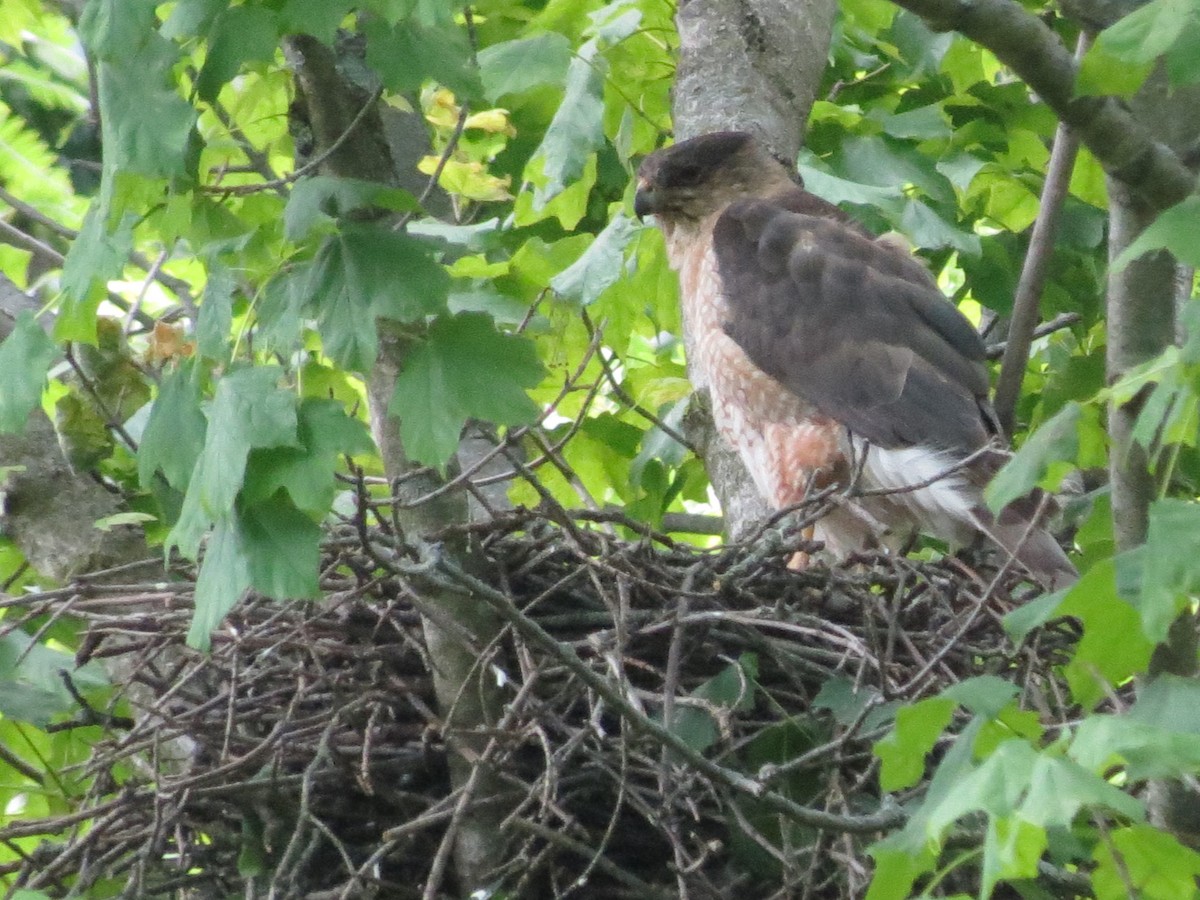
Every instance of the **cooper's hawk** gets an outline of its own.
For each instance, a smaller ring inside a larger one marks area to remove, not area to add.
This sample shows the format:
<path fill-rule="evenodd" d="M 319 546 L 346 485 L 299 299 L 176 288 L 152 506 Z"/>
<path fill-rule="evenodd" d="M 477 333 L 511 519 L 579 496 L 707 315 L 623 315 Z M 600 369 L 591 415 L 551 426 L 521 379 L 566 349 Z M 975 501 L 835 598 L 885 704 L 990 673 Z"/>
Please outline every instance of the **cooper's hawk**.
<path fill-rule="evenodd" d="M 871 547 L 900 545 L 916 530 L 963 547 L 985 536 L 1046 586 L 1067 583 L 1078 575 L 1052 536 L 1033 517 L 1037 503 L 1019 501 L 996 518 L 981 502 L 982 488 L 1004 459 L 1000 431 L 989 403 L 984 345 L 969 321 L 942 295 L 926 269 L 910 253 L 859 228 L 838 208 L 802 189 L 791 173 L 748 133 L 726 132 L 700 136 L 653 153 L 641 164 L 635 206 L 638 216 L 653 214 L 665 236 L 669 262 L 679 273 L 684 320 L 693 338 L 691 370 L 694 383 L 710 390 L 715 423 L 740 454 L 762 495 L 775 509 L 801 502 L 807 485 L 847 484 L 858 470 L 857 497 L 840 504 L 816 524 L 815 536 L 837 558 Z"/>

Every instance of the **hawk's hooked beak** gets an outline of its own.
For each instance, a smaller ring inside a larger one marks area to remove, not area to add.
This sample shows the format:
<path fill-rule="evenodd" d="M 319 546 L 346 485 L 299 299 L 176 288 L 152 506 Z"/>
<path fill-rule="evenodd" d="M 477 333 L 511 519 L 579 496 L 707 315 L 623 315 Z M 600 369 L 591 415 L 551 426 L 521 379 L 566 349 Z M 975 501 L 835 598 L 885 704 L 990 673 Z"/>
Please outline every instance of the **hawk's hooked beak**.
<path fill-rule="evenodd" d="M 654 192 L 649 183 L 643 180 L 639 180 L 634 199 L 634 210 L 635 214 L 640 220 L 655 212 L 655 197 Z"/>

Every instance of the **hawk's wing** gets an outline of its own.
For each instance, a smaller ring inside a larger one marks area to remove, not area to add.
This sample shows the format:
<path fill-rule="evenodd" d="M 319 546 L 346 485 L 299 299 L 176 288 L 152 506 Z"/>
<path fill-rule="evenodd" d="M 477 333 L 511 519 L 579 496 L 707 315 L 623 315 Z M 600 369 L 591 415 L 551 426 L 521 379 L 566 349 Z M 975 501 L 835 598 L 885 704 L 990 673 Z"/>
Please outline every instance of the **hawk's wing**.
<path fill-rule="evenodd" d="M 894 248 L 877 243 L 835 220 L 794 212 L 776 200 L 745 200 L 732 203 L 715 224 L 713 244 L 730 314 L 724 329 L 759 368 L 856 434 L 883 448 L 926 446 L 970 452 L 983 445 L 989 437 L 985 352 L 981 339 L 967 320 L 945 299 L 920 263 Z"/>

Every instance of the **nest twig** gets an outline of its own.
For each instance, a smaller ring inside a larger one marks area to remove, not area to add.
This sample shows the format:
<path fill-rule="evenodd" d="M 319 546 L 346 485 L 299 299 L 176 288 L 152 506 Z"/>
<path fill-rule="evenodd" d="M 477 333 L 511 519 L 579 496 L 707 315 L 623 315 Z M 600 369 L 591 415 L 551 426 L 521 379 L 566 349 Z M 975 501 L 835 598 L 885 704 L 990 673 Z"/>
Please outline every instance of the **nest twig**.
<path fill-rule="evenodd" d="M 81 656 L 102 659 L 123 676 L 111 709 L 81 711 L 78 725 L 106 729 L 84 766 L 61 774 L 89 787 L 70 812 L 16 823 L 0 831 L 9 846 L 39 835 L 43 840 L 7 873 L 15 885 L 63 894 L 118 879 L 129 897 L 415 897 L 437 868 L 443 836 L 456 815 L 470 814 L 472 796 L 453 792 L 415 598 L 432 578 L 494 604 L 508 628 L 493 664 L 504 672 L 510 699 L 487 761 L 511 789 L 505 829 L 514 851 L 497 880 L 515 896 L 692 896 L 860 897 L 870 877 L 866 848 L 897 815 L 882 811 L 871 744 L 885 733 L 889 705 L 934 694 L 958 680 L 989 671 L 1024 685 L 1028 704 L 1062 720 L 1068 716 L 1050 671 L 1057 654 L 1074 638 L 1068 630 L 1046 630 L 1030 645 L 1014 648 L 999 625 L 1014 585 L 982 579 L 954 560 L 926 564 L 892 556 L 865 558 L 839 568 L 791 571 L 770 541 L 709 552 L 651 534 L 625 540 L 602 528 L 552 522 L 530 512 L 514 512 L 469 529 L 483 583 L 446 561 L 391 566 L 386 534 L 348 526 L 328 539 L 322 603 L 275 603 L 251 595 L 214 635 L 210 655 L 186 649 L 192 585 L 92 585 L 69 604 L 89 628 Z"/>

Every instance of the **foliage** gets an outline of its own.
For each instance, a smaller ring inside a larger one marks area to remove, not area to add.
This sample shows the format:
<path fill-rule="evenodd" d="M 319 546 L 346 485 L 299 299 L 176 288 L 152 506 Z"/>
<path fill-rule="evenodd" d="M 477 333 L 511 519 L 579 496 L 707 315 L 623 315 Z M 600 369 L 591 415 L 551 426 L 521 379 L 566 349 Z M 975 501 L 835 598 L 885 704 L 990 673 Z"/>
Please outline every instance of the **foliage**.
<path fill-rule="evenodd" d="M 0 430 L 16 433 L 39 408 L 52 410 L 69 458 L 125 497 L 124 523 L 141 522 L 154 545 L 200 564 L 190 644 L 202 648 L 246 589 L 281 600 L 318 597 L 321 542 L 347 502 L 338 476 L 382 473 L 366 424 L 365 384 L 385 335 L 407 347 L 390 406 L 412 460 L 450 473 L 465 424 L 484 423 L 541 465 L 540 487 L 565 507 L 617 505 L 633 520 L 659 527 L 669 514 L 709 509 L 703 467 L 676 438 L 687 392 L 675 285 L 657 235 L 631 218 L 631 174 L 638 158 L 667 139 L 674 36 L 670 5 L 649 0 L 480 0 L 468 15 L 440 2 L 90 0 L 77 22 L 63 5 L 24 0 L 0 7 L 0 188 L 17 201 L 4 220 L 32 240 L 0 244 L 0 272 L 56 311 L 52 338 L 26 313 L 0 348 Z M 1044 314 L 1076 313 L 1076 323 L 1037 341 L 1020 406 L 1022 448 L 988 494 L 995 507 L 1037 485 L 1051 490 L 1105 463 L 1104 405 L 1144 397 L 1136 438 L 1149 450 L 1161 488 L 1145 549 L 1114 558 L 1106 488 L 1091 489 L 1068 505 L 1084 579 L 1013 613 L 1007 624 L 1018 642 L 1055 617 L 1072 616 L 1083 633 L 1061 668 L 1079 720 L 1043 723 L 1000 676 L 968 683 L 898 710 L 893 731 L 877 743 L 882 791 L 903 792 L 909 824 L 877 843 L 874 899 L 937 891 L 969 869 L 982 897 L 1004 882 L 1025 885 L 1044 863 L 1085 875 L 1097 897 L 1125 896 L 1128 879 L 1148 897 L 1194 894 L 1195 854 L 1145 821 L 1139 791 L 1147 778 L 1195 774 L 1193 684 L 1159 681 L 1127 708 L 1118 700 L 1200 586 L 1199 547 L 1200 317 L 1188 300 L 1183 343 L 1112 386 L 1103 382 L 1106 194 L 1100 167 L 1085 151 L 1077 162 L 1043 301 Z M 953 34 L 937 34 L 884 0 L 845 0 L 799 167 L 809 186 L 877 231 L 898 230 L 913 242 L 954 301 L 986 329 L 1010 310 L 1056 121 L 988 52 Z M 362 42 L 356 64 L 365 102 L 379 89 L 386 109 L 419 116 L 430 151 L 391 185 L 315 173 L 302 124 L 288 115 L 294 89 L 280 42 L 303 32 L 332 47 L 341 28 Z M 38 764 L 4 769 L 5 819 L 67 809 L 84 786 L 32 776 L 64 770 L 88 753 L 88 730 L 45 731 L 75 708 L 55 670 L 79 644 L 72 627 L 39 615 L 6 630 L 0 647 L 5 747 L 25 746 Z M 1152 0 L 1105 32 L 1082 64 L 1081 91 L 1131 95 L 1161 56 L 1171 86 L 1200 82 L 1200 15 L 1188 0 Z M 1165 213 L 1113 265 L 1163 247 L 1193 266 L 1200 258 L 1200 203 L 1194 195 Z M 737 704 L 739 680 L 755 678 L 750 654 L 689 700 Z M 11 592 L 35 587 L 15 543 L 0 537 L 0 579 Z M 714 724 L 688 706 L 676 724 L 698 750 L 714 743 Z M 73 676 L 89 702 L 103 702 L 102 677 L 86 668 Z M 402 189 L 435 177 L 449 212 L 432 216 L 440 192 Z M 510 499 L 532 507 L 546 498 L 522 481 Z M 19 841 L 0 849 L 0 866 L 31 848 Z"/>

